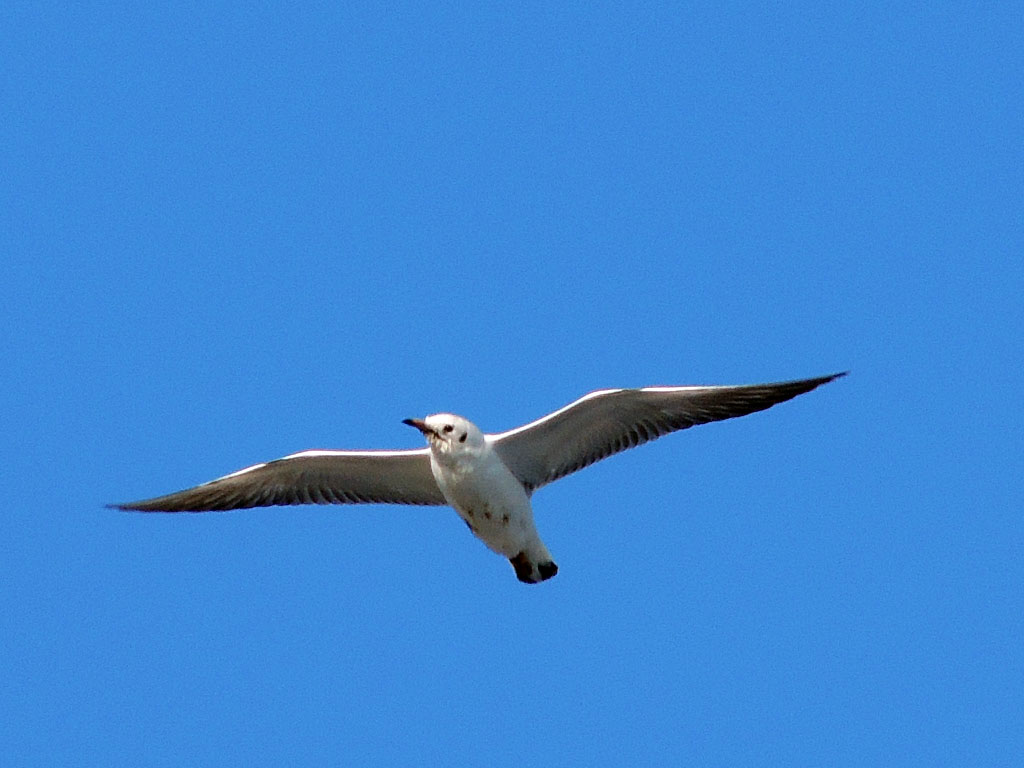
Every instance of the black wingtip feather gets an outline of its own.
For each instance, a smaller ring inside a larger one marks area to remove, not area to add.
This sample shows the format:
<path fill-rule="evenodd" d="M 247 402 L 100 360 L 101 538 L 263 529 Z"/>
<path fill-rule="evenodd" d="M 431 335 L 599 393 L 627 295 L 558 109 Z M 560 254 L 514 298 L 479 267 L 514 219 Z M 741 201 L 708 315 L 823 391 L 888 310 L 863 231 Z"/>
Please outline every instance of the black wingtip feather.
<path fill-rule="evenodd" d="M 123 512 L 136 513 L 169 513 L 183 511 L 194 511 L 192 510 L 181 510 L 150 507 L 144 505 L 144 502 L 129 502 L 121 504 L 105 504 L 105 508 Z"/>

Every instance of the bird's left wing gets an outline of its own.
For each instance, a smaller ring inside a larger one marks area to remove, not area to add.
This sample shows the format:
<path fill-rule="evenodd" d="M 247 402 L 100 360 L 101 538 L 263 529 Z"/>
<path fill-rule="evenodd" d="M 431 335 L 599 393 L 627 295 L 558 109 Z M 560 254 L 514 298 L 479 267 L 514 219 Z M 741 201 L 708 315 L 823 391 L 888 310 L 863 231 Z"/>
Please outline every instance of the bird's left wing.
<path fill-rule="evenodd" d="M 447 504 L 436 483 L 430 467 L 429 448 L 404 451 L 306 451 L 244 469 L 195 487 L 160 497 L 111 506 L 126 510 L 170 512 L 224 510 L 277 505 L 367 503 L 389 503 L 419 505 L 442 505 Z"/>
<path fill-rule="evenodd" d="M 778 383 L 737 386 L 652 387 L 637 389 L 616 389 L 595 391 L 555 412 L 516 429 L 488 436 L 494 450 L 529 492 L 613 454 L 654 439 L 670 432 L 706 423 L 745 415 L 762 410 L 806 392 L 845 374 L 841 373 L 817 378 Z"/>

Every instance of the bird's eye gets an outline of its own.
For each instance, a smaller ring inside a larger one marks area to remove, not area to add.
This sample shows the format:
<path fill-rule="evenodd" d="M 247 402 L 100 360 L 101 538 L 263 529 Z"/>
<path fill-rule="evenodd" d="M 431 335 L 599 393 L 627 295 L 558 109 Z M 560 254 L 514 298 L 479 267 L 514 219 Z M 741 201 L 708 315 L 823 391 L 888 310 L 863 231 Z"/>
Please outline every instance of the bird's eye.
<path fill-rule="evenodd" d="M 467 433 L 464 433 L 460 436 L 459 441 L 460 443 L 464 443 L 466 441 L 467 437 Z"/>
<path fill-rule="evenodd" d="M 451 433 L 454 429 L 453 425 L 449 424 L 444 426 L 443 431 L 446 433 Z"/>

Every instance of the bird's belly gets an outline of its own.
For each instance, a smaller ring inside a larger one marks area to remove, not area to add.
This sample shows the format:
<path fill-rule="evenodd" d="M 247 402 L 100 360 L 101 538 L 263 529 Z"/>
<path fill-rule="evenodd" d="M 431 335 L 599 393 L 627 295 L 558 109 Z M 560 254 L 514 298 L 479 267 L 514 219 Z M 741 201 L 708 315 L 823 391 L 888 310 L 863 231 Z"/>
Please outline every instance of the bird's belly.
<path fill-rule="evenodd" d="M 455 508 L 473 534 L 479 538 L 492 550 L 510 558 L 525 548 L 533 532 L 533 527 L 521 512 L 514 509 L 485 502 L 478 505 L 467 505 L 459 504 Z"/>
<path fill-rule="evenodd" d="M 510 558 L 523 551 L 536 536 L 529 500 L 521 486 L 510 474 L 504 477 L 498 472 L 484 473 L 470 473 L 457 477 L 447 477 L 445 482 L 439 484 L 447 500 L 467 525 L 473 534 L 494 551 Z"/>

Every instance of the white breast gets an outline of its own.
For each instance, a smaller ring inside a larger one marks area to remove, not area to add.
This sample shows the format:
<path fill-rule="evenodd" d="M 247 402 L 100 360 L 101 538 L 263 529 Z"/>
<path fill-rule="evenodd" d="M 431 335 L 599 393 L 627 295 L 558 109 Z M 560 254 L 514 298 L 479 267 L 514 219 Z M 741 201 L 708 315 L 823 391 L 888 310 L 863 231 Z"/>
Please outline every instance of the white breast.
<path fill-rule="evenodd" d="M 440 489 L 448 503 L 455 509 L 477 537 L 493 550 L 510 558 L 527 549 L 538 540 L 528 495 L 523 487 L 489 446 L 485 445 L 479 453 L 452 458 L 431 456 L 431 468 Z"/>

